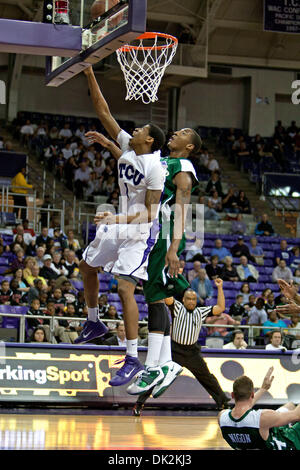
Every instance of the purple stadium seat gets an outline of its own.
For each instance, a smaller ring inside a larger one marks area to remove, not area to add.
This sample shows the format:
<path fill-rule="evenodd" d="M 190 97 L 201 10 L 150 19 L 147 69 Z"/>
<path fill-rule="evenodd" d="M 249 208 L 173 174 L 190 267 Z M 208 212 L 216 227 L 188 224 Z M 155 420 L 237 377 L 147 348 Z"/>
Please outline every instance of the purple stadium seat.
<path fill-rule="evenodd" d="M 111 302 L 120 302 L 120 298 L 118 294 L 116 293 L 109 293 L 108 296 L 108 300 L 109 304 Z"/>
<path fill-rule="evenodd" d="M 146 319 L 148 315 L 148 312 L 140 312 L 139 315 L 139 321 L 142 321 Z"/>
<path fill-rule="evenodd" d="M 1 256 L 0 259 L 0 265 L 4 266 L 8 266 L 9 265 L 9 261 L 8 258 L 4 257 Z"/>
<path fill-rule="evenodd" d="M 3 274 L 8 268 L 7 264 L 6 266 L 4 266 L 0 265 L 0 274 Z"/>
<path fill-rule="evenodd" d="M 75 288 L 75 289 L 79 290 L 83 290 L 83 281 L 77 280 L 72 279 L 71 282 L 71 283 Z"/>

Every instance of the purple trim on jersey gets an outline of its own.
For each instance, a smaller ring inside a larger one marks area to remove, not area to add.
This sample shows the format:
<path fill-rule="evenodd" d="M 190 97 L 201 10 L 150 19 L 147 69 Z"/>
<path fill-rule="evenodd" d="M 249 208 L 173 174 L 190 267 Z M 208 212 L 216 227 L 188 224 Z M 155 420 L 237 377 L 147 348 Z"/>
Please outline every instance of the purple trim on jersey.
<path fill-rule="evenodd" d="M 155 219 L 152 226 L 150 230 L 150 234 L 148 238 L 146 243 L 147 247 L 144 251 L 143 257 L 141 262 L 139 266 L 133 271 L 129 274 L 131 275 L 141 267 L 145 262 L 150 253 L 151 250 L 156 242 L 157 234 L 159 233 L 160 229 L 160 225 L 158 219 Z"/>

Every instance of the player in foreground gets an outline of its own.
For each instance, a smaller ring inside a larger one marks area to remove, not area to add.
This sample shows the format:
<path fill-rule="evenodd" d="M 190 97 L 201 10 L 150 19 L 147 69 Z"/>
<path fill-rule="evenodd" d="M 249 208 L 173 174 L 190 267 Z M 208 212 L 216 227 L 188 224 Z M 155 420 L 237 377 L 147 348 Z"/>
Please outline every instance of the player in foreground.
<path fill-rule="evenodd" d="M 255 394 L 253 383 L 251 379 L 245 376 L 241 376 L 234 381 L 233 388 L 232 397 L 235 401 L 235 407 L 231 410 L 224 410 L 219 415 L 219 424 L 223 437 L 226 441 L 233 449 L 240 450 L 260 449 L 261 450 L 300 450 L 300 405 L 296 406 L 292 403 L 287 403 L 275 411 L 270 409 L 262 409 L 254 410 L 253 407 L 260 398 L 271 386 L 273 379 L 273 366 L 268 371 L 261 387 Z M 290 427 L 290 423 L 297 423 Z"/>
<path fill-rule="evenodd" d="M 164 186 L 165 170 L 160 160 L 160 149 L 164 142 L 164 134 L 158 127 L 151 124 L 135 130 L 132 137 L 121 129 L 113 117 L 96 81 L 92 68 L 85 70 L 87 76 L 93 103 L 98 116 L 110 137 L 119 143 L 121 150 L 118 161 L 121 208 L 120 214 L 116 215 L 109 213 L 97 214 L 96 218 L 97 228 L 96 237 L 85 250 L 80 265 L 80 269 L 84 283 L 85 296 L 88 307 L 88 319 L 83 330 L 75 343 L 82 343 L 102 335 L 103 326 L 98 317 L 98 296 L 99 290 L 98 267 L 102 266 L 105 271 L 118 275 L 118 292 L 122 303 L 127 342 L 126 356 L 122 367 L 110 381 L 110 385 L 119 386 L 126 384 L 143 368 L 137 357 L 138 322 L 139 314 L 134 294 L 135 287 L 139 279 L 147 280 L 147 273 L 148 257 L 158 235 L 158 213 L 162 191 Z"/>

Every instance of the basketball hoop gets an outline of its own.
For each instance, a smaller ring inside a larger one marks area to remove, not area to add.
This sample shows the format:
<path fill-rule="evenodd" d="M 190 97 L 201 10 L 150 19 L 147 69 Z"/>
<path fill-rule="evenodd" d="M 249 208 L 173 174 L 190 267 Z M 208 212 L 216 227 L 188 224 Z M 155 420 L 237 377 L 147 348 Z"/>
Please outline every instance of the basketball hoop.
<path fill-rule="evenodd" d="M 126 84 L 127 92 L 126 100 L 137 100 L 141 98 L 144 104 L 148 104 L 157 100 L 157 92 L 166 68 L 171 62 L 176 52 L 178 39 L 168 34 L 153 32 L 146 32 L 138 37 L 139 45 L 125 45 L 117 50 L 117 58 L 123 72 Z"/>

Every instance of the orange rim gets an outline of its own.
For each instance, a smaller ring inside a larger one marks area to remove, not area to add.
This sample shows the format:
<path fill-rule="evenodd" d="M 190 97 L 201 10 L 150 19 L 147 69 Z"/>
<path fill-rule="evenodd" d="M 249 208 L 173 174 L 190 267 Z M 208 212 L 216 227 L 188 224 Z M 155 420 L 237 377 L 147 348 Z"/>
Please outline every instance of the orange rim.
<path fill-rule="evenodd" d="M 171 48 L 177 45 L 179 40 L 175 37 L 171 35 L 165 33 L 151 32 L 146 32 L 136 38 L 137 40 L 146 39 L 154 39 L 157 37 L 161 37 L 167 39 L 171 39 L 173 42 L 169 44 L 158 46 L 136 46 L 126 45 L 122 46 L 122 47 L 118 49 L 123 52 L 128 52 L 132 50 L 161 50 L 167 48 Z"/>

